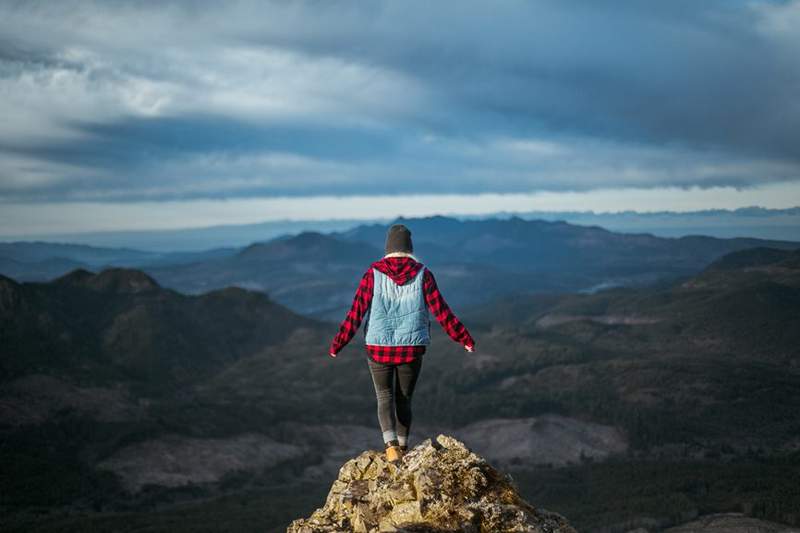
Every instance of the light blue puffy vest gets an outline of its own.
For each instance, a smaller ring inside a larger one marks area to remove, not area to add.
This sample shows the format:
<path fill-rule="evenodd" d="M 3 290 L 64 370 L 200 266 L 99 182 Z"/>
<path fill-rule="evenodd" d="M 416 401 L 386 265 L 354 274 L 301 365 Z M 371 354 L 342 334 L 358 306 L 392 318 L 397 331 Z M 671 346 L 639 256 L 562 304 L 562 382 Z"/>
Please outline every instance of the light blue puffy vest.
<path fill-rule="evenodd" d="M 366 314 L 364 330 L 366 344 L 390 346 L 407 345 L 430 345 L 430 317 L 423 291 L 423 283 L 425 269 L 424 265 L 412 280 L 403 285 L 398 285 L 388 276 L 373 267 L 374 287 L 371 305 Z"/>

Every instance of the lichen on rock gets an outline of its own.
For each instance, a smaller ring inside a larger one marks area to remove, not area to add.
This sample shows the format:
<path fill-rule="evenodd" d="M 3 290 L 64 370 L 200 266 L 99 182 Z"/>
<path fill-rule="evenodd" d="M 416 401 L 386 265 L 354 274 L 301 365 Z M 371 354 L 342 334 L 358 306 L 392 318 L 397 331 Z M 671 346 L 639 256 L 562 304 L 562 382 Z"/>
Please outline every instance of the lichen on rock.
<path fill-rule="evenodd" d="M 368 533 L 387 532 L 407 533 L 487 532 L 576 533 L 565 518 L 558 514 L 534 507 L 521 498 L 511 477 L 501 473 L 455 438 L 441 434 L 434 439 L 427 439 L 408 452 L 398 464 L 387 462 L 383 451 L 369 450 L 346 462 L 339 470 L 339 477 L 334 482 L 324 505 L 307 518 L 294 520 L 287 529 L 287 533 L 346 532 Z"/>

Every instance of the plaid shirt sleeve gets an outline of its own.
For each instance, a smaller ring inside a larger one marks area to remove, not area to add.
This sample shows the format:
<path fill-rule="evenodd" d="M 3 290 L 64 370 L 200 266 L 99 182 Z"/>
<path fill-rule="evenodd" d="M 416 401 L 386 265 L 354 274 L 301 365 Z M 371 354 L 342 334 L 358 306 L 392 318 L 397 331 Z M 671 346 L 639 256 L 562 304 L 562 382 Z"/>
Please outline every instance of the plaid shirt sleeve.
<path fill-rule="evenodd" d="M 447 304 L 438 288 L 435 278 L 430 270 L 426 269 L 423 286 L 426 300 L 429 308 L 431 312 L 448 335 L 455 341 L 465 346 L 474 346 L 475 342 L 466 328 L 455 315 Z"/>
<path fill-rule="evenodd" d="M 362 277 L 350 308 L 330 346 L 329 352 L 336 354 L 351 340 L 357 331 L 366 313 L 370 306 L 373 294 L 374 278 L 372 268 L 369 268 Z"/>

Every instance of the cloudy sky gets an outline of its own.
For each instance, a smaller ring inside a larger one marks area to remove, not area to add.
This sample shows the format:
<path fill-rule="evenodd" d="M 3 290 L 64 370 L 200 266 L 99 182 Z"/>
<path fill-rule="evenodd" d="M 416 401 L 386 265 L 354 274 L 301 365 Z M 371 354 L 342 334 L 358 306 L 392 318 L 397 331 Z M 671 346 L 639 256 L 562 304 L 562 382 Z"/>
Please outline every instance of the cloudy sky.
<path fill-rule="evenodd" d="M 349 218 L 375 215 L 546 209 L 645 210 L 749 206 L 789 207 L 800 203 L 800 1 L 676 0 L 664 1 L 373 1 L 185 2 L 106 1 L 0 2 L 0 233 L 195 226 L 287 218 Z"/>

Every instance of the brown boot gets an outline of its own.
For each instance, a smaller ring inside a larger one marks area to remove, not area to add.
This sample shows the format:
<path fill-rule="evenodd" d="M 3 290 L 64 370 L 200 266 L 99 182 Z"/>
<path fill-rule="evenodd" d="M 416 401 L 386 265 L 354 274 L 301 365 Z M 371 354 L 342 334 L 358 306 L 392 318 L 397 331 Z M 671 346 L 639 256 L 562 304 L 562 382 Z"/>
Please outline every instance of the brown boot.
<path fill-rule="evenodd" d="M 400 446 L 398 445 L 397 441 L 392 440 L 386 444 L 385 454 L 386 458 L 389 462 L 395 463 L 399 462 L 402 458 L 403 453 Z"/>
<path fill-rule="evenodd" d="M 396 463 L 401 461 L 403 453 L 399 446 L 391 446 L 386 449 L 386 458 L 389 462 Z"/>

